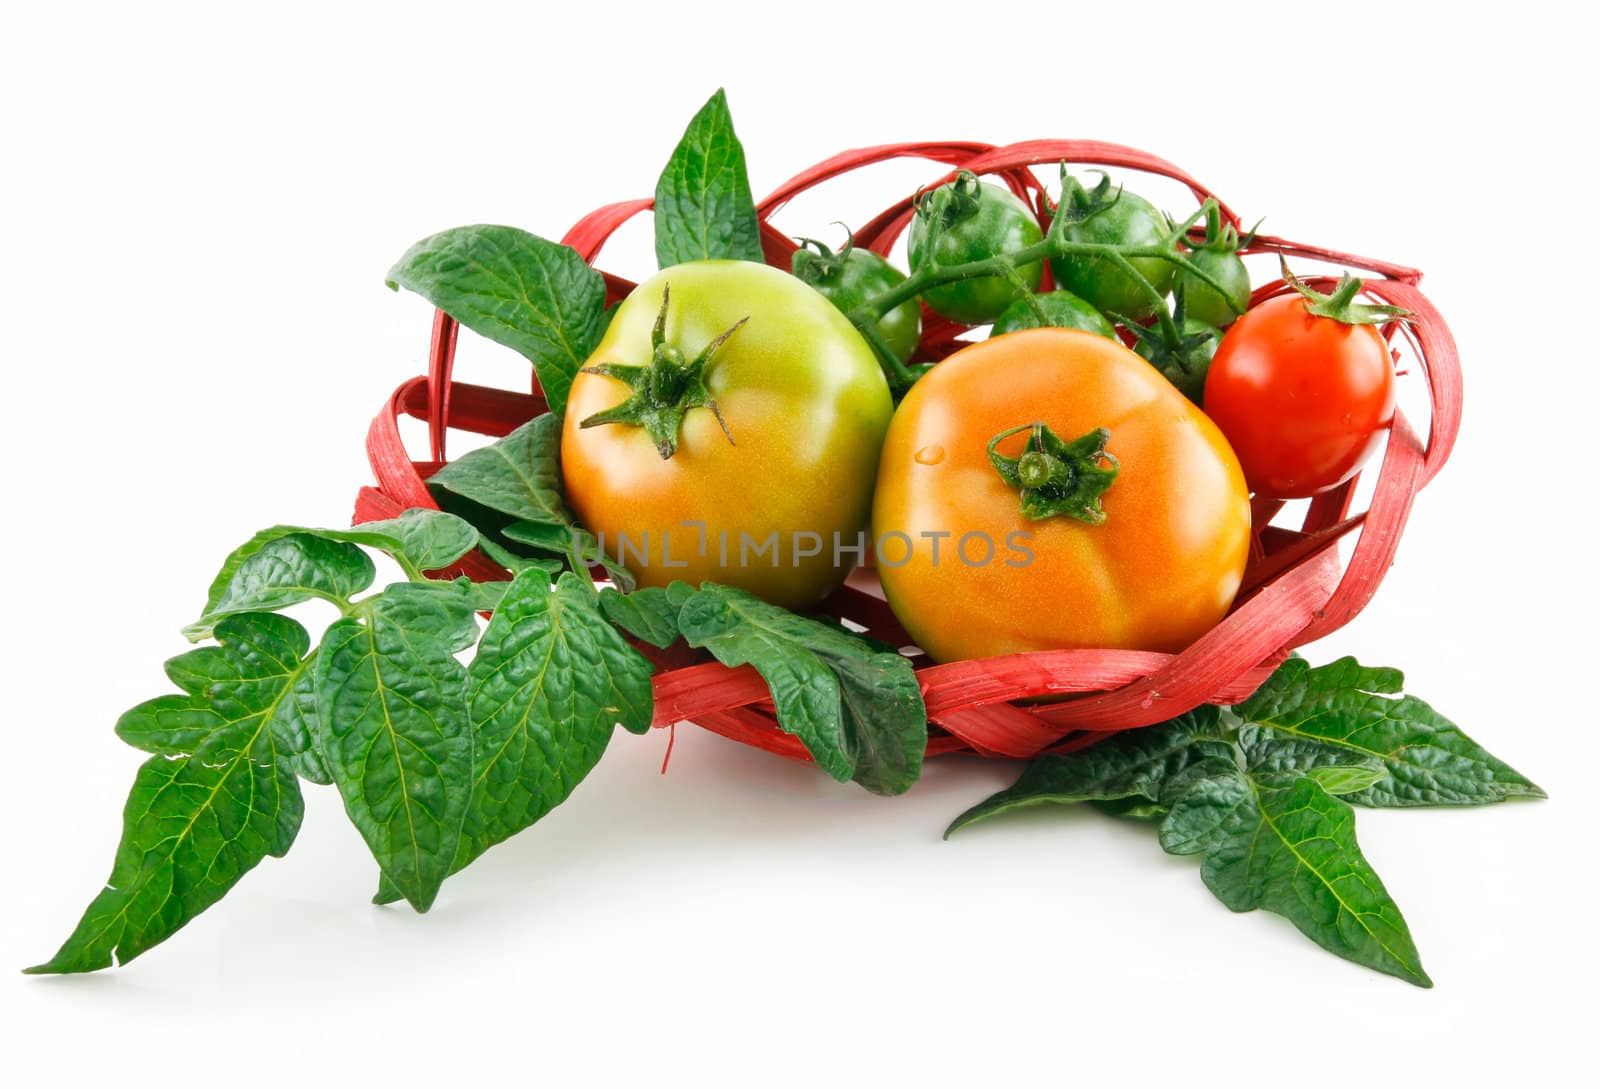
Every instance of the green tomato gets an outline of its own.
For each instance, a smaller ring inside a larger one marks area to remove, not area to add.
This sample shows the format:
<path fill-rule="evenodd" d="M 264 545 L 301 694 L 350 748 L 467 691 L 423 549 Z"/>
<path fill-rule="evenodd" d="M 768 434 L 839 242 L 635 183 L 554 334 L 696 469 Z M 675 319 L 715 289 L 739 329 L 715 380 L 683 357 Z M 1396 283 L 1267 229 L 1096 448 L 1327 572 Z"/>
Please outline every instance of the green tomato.
<path fill-rule="evenodd" d="M 1094 333 L 1115 340 L 1117 336 L 1113 324 L 1096 309 L 1068 291 L 1055 291 L 1043 294 L 1026 296 L 1015 301 L 995 320 L 990 337 L 1021 330 L 1047 327 L 1072 328 Z"/>
<path fill-rule="evenodd" d="M 905 281 L 907 277 L 884 258 L 874 252 L 848 245 L 837 255 L 820 243 L 803 239 L 804 244 L 792 257 L 792 273 L 817 290 L 847 315 L 864 302 Z M 908 362 L 920 341 L 921 319 L 919 303 L 913 297 L 891 309 L 876 323 L 878 331 L 900 362 Z"/>
<path fill-rule="evenodd" d="M 1043 240 L 1043 234 L 1029 206 L 1005 188 L 978 182 L 973 174 L 963 171 L 958 178 L 921 198 L 907 239 L 913 272 L 965 264 L 1032 246 Z M 931 287 L 922 294 L 929 307 L 941 315 L 964 324 L 975 325 L 993 322 L 1023 291 L 1032 292 L 1042 280 L 1042 263 L 1032 262 L 1017 268 L 1017 282 L 1003 276 L 983 276 Z"/>
<path fill-rule="evenodd" d="M 1178 270 L 1176 284 L 1181 286 L 1186 295 L 1188 316 L 1218 327 L 1228 326 L 1247 309 L 1251 296 L 1250 278 L 1243 261 L 1232 248 L 1207 246 L 1189 254 L 1188 259 L 1224 286 L 1226 292 L 1220 293 L 1212 286 L 1186 270 Z"/>
<path fill-rule="evenodd" d="M 1075 179 L 1064 179 L 1063 201 L 1069 203 L 1068 218 L 1063 237 L 1072 242 L 1142 247 L 1166 247 L 1171 227 L 1166 217 L 1145 199 L 1125 191 L 1110 194 L 1108 182 L 1103 182 L 1088 194 Z M 1102 311 L 1142 320 L 1154 315 L 1155 303 L 1137 280 L 1104 255 L 1076 254 L 1051 259 L 1051 267 L 1056 283 Z M 1164 297 L 1173 284 L 1175 265 L 1159 257 L 1134 257 L 1128 262 Z"/>
<path fill-rule="evenodd" d="M 820 294 L 787 273 L 753 262 L 711 259 L 664 269 L 629 293 L 571 388 L 563 425 L 561 464 L 567 500 L 585 527 L 603 537 L 608 555 L 619 556 L 643 587 L 709 580 L 741 588 L 785 608 L 812 608 L 841 583 L 857 558 L 850 552 L 867 526 L 880 447 L 894 407 L 876 355 L 850 322 Z"/>

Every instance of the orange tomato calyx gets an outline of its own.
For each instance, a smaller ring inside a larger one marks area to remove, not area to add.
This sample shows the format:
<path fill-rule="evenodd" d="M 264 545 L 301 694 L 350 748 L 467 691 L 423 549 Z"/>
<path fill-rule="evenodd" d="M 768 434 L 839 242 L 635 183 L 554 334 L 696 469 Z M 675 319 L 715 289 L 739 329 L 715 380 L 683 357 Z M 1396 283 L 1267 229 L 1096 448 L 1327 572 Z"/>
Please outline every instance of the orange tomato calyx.
<path fill-rule="evenodd" d="M 1096 428 L 1069 442 L 1059 439 L 1046 424 L 1037 421 L 1000 432 L 989 441 L 986 448 L 991 463 L 1005 482 L 1018 489 L 1023 516 L 1035 521 L 1062 515 L 1092 525 L 1102 525 L 1107 519 L 1100 500 L 1118 476 L 1119 461 L 1105 449 L 1111 435 L 1106 428 Z M 1000 454 L 997 447 L 1005 438 L 1026 431 L 1030 434 L 1024 452 L 1014 458 Z"/>
<path fill-rule="evenodd" d="M 633 395 L 616 406 L 581 420 L 580 429 L 610 424 L 637 425 L 646 429 L 663 461 L 674 455 L 683 420 L 690 408 L 703 407 L 711 409 L 731 446 L 736 442 L 721 411 L 704 383 L 704 373 L 719 348 L 750 319 L 742 318 L 710 341 L 691 362 L 677 346 L 666 342 L 665 331 L 671 285 L 663 285 L 662 303 L 651 334 L 652 358 L 648 365 L 602 363 L 585 366 L 580 371 L 619 380 L 629 386 Z"/>
<path fill-rule="evenodd" d="M 1356 303 L 1355 299 L 1364 286 L 1363 280 L 1347 273 L 1342 276 L 1332 294 L 1323 294 L 1303 282 L 1290 270 L 1286 259 L 1279 255 L 1283 279 L 1305 299 L 1305 310 L 1314 316 L 1328 318 L 1349 325 L 1375 325 L 1397 320 L 1408 320 L 1412 315 L 1410 310 L 1390 305 Z"/>

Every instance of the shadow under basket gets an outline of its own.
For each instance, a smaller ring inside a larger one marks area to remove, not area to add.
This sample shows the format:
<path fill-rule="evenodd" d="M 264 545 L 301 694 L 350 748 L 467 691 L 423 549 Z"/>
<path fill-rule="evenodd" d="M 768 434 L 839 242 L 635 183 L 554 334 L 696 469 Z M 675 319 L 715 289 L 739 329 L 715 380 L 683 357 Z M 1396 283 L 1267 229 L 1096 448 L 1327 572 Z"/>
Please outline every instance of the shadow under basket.
<path fill-rule="evenodd" d="M 1337 630 L 1367 605 L 1392 561 L 1415 495 L 1444 465 L 1457 435 L 1462 401 L 1457 349 L 1441 316 L 1418 289 L 1421 272 L 1380 261 L 1258 234 L 1245 253 L 1270 253 L 1366 273 L 1364 294 L 1411 311 L 1412 320 L 1381 327 L 1398 366 L 1425 385 L 1430 407 L 1426 443 L 1408 419 L 1397 411 L 1366 510 L 1352 511 L 1356 479 L 1310 501 L 1298 529 L 1270 524 L 1284 506 L 1273 500 L 1254 500 L 1251 556 L 1237 600 L 1228 616 L 1180 654 L 1087 648 L 1037 652 L 942 664 L 915 660 L 929 719 L 929 756 L 959 751 L 1013 758 L 1080 749 L 1115 732 L 1164 721 L 1203 703 L 1235 703 L 1249 695 L 1293 649 Z M 451 381 L 458 326 L 440 311 L 433 325 L 429 374 L 406 381 L 390 397 L 369 428 L 368 451 L 377 484 L 361 490 L 354 509 L 357 523 L 395 516 L 407 508 L 437 506 L 424 482 L 445 463 L 448 429 L 501 437 L 547 409 L 536 385 L 531 395 Z M 1030 167 L 1061 162 L 1158 174 L 1187 186 L 1199 201 L 1215 195 L 1190 176 L 1157 156 L 1119 145 L 1088 141 L 1040 140 L 1001 146 L 963 142 L 895 144 L 844 152 L 796 175 L 757 206 L 767 263 L 787 271 L 796 244 L 767 221 L 793 197 L 840 175 L 895 158 L 922 159 L 951 168 L 929 184 L 941 184 L 963 168 L 1004 184 L 1033 206 L 1045 225 L 1041 186 Z M 750 666 L 731 669 L 679 646 L 656 660 L 654 726 L 690 722 L 737 741 L 801 761 L 811 760 L 799 740 L 778 728 L 765 684 Z M 863 567 L 822 608 L 892 646 L 911 642 L 887 606 L 872 570 Z M 626 220 L 653 207 L 650 199 L 605 205 L 575 224 L 562 240 L 593 264 L 606 241 Z M 909 196 L 881 212 L 855 233 L 856 244 L 886 255 L 912 219 Z M 961 347 L 965 328 L 926 311 L 918 359 L 940 359 Z M 429 429 L 429 460 L 414 461 L 400 438 L 401 415 L 423 420 Z M 446 573 L 481 580 L 505 579 L 504 570 L 474 551 Z M 605 273 L 609 305 L 635 285 Z M 1255 291 L 1251 304 L 1291 289 L 1276 281 Z M 1352 534 L 1355 542 L 1343 564 L 1338 543 Z M 1334 278 L 1306 276 L 1305 281 L 1326 290 Z M 1223 203 L 1222 213 L 1237 229 L 1238 217 Z"/>

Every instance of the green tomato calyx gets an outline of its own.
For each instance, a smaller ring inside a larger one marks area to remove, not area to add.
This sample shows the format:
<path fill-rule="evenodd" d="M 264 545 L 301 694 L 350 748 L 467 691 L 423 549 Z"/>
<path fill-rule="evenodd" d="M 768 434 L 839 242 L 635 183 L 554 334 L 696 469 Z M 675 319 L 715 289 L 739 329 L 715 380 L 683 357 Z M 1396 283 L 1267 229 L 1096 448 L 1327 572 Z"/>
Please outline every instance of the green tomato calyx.
<path fill-rule="evenodd" d="M 1097 428 L 1068 443 L 1059 438 L 1041 421 L 1002 431 L 987 443 L 989 460 L 1004 481 L 1019 491 L 1023 516 L 1035 521 L 1055 516 L 1066 516 L 1093 526 L 1103 524 L 1107 518 L 1100 500 L 1119 474 L 1118 460 L 1105 449 L 1111 433 L 1105 428 Z M 1000 454 L 996 448 L 1003 440 L 1026 430 L 1030 435 L 1023 453 L 1014 459 Z"/>
<path fill-rule="evenodd" d="M 1207 373 L 1221 339 L 1221 330 L 1204 322 L 1186 317 L 1185 288 L 1180 281 L 1174 288 L 1174 301 L 1171 313 L 1159 312 L 1154 326 L 1145 327 L 1122 315 L 1112 314 L 1111 318 L 1129 331 L 1136 339 L 1136 352 L 1148 361 L 1196 406 L 1201 406 Z"/>
<path fill-rule="evenodd" d="M 853 234 L 847 230 L 846 244 L 836 253 L 825 244 L 817 240 L 803 237 L 795 240 L 800 244 L 791 260 L 791 274 L 813 287 L 834 278 L 843 272 L 850 254 L 854 248 Z"/>
<path fill-rule="evenodd" d="M 915 201 L 916 213 L 941 230 L 947 230 L 977 214 L 983 194 L 983 185 L 973 172 L 962 169 L 954 180 L 922 194 Z"/>
<path fill-rule="evenodd" d="M 1205 220 L 1205 233 L 1203 238 L 1188 245 L 1193 252 L 1206 251 L 1235 254 L 1253 242 L 1259 221 L 1242 241 L 1236 226 L 1222 217 L 1220 205 L 1215 198 L 1207 197 L 1200 210 Z"/>
<path fill-rule="evenodd" d="M 1290 271 L 1286 260 L 1280 256 L 1283 279 L 1304 298 L 1306 311 L 1315 316 L 1330 318 L 1349 325 L 1372 325 L 1409 319 L 1413 312 L 1397 306 L 1359 303 L 1354 301 L 1364 286 L 1363 281 L 1347 273 L 1342 276 L 1332 294 L 1326 295 L 1304 283 Z"/>
<path fill-rule="evenodd" d="M 1052 232 L 1058 232 L 1071 225 L 1081 224 L 1115 205 L 1121 198 L 1123 190 L 1119 184 L 1113 191 L 1110 175 L 1100 171 L 1100 179 L 1093 190 L 1087 190 L 1068 170 L 1064 162 L 1060 168 L 1061 200 L 1053 207 Z"/>
<path fill-rule="evenodd" d="M 710 341 L 692 361 L 675 345 L 666 342 L 665 329 L 670 297 L 670 285 L 664 285 L 662 301 L 652 332 L 652 359 L 648 365 L 601 363 L 582 367 L 582 373 L 596 374 L 626 383 L 633 394 L 621 404 L 583 419 L 578 426 L 585 429 L 612 423 L 644 427 L 664 461 L 675 454 L 683 420 L 689 409 L 707 407 L 715 416 L 731 446 L 735 442 L 727 423 L 705 384 L 705 372 L 721 346 L 749 320 L 746 316 Z"/>

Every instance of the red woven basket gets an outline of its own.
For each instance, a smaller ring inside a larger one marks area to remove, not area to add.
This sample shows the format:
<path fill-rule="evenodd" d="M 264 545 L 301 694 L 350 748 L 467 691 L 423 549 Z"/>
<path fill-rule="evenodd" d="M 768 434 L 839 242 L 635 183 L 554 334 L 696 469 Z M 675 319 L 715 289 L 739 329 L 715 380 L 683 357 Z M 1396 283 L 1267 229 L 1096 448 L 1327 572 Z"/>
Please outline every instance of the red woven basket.
<path fill-rule="evenodd" d="M 1412 322 L 1384 327 L 1396 359 L 1425 381 L 1431 407 L 1425 444 L 1405 415 L 1397 412 L 1368 506 L 1353 512 L 1356 480 L 1311 501 L 1298 529 L 1270 525 L 1283 503 L 1255 500 L 1251 557 L 1236 604 L 1224 620 L 1180 654 L 1086 649 L 1037 652 L 944 664 L 916 660 L 930 723 L 929 755 L 961 751 L 1015 758 L 1079 749 L 1115 731 L 1161 722 L 1203 703 L 1234 703 L 1249 695 L 1292 650 L 1342 627 L 1368 603 L 1392 561 L 1415 495 L 1445 463 L 1458 432 L 1462 386 L 1455 345 L 1441 316 L 1418 289 L 1420 271 L 1269 236 L 1256 236 L 1248 252 L 1271 252 L 1369 273 L 1365 293 L 1413 312 Z M 361 489 L 354 512 L 356 523 L 394 516 L 409 507 L 437 507 L 424 483 L 445 461 L 448 428 L 499 437 L 547 409 L 537 390 L 524 394 L 451 381 L 458 325 L 440 311 L 434 321 L 428 375 L 411 379 L 394 392 L 369 428 L 368 452 L 378 485 Z M 792 177 L 757 206 L 767 262 L 787 271 L 796 244 L 767 221 L 794 196 L 847 172 L 895 158 L 920 158 L 952 168 L 928 184 L 942 184 L 959 168 L 994 177 L 1035 206 L 1045 224 L 1041 186 L 1029 167 L 1060 162 L 1132 169 L 1177 180 L 1201 200 L 1215 195 L 1175 165 L 1136 149 L 1091 141 L 1043 140 L 1000 146 L 966 142 L 895 144 L 844 152 Z M 749 666 L 731 669 L 681 648 L 656 654 L 655 726 L 687 721 L 735 740 L 801 761 L 810 759 L 800 741 L 778 728 L 764 682 Z M 893 646 L 910 641 L 886 605 L 873 572 L 856 570 L 823 608 Z M 653 202 L 645 198 L 604 206 L 577 222 L 563 240 L 592 264 L 614 231 Z M 856 243 L 885 255 L 913 216 L 910 196 L 886 209 L 855 232 Z M 926 312 L 919 359 L 940 359 L 958 348 L 963 327 Z M 402 442 L 397 421 L 403 414 L 428 423 L 429 460 L 414 462 Z M 474 552 L 449 572 L 481 580 L 506 578 L 506 571 Z M 624 296 L 634 284 L 607 273 L 608 303 Z M 1253 303 L 1290 289 L 1274 282 L 1255 291 Z M 1337 542 L 1354 533 L 1357 540 L 1343 564 Z M 1032 705 L 1031 696 L 1076 696 Z M 1223 203 L 1222 214 L 1237 227 L 1239 218 Z M 1326 289 L 1330 278 L 1306 278 Z"/>

